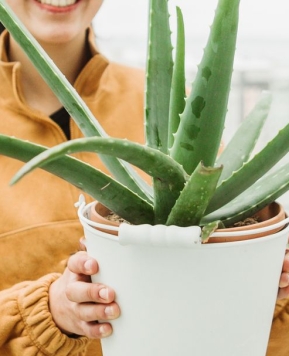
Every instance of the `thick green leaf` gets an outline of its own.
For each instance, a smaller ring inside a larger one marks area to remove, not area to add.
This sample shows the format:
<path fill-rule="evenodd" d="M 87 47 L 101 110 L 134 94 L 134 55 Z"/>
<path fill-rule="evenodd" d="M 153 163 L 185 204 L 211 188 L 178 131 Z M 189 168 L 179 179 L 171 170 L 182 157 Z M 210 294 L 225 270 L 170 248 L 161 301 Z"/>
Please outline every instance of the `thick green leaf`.
<path fill-rule="evenodd" d="M 175 190 L 179 192 L 184 186 L 187 177 L 181 166 L 179 165 L 168 156 L 159 151 L 137 143 L 122 139 L 104 138 L 94 137 L 96 138 L 86 138 L 76 139 L 51 148 L 47 150 L 40 155 L 35 157 L 25 165 L 22 168 L 14 177 L 13 182 L 17 181 L 26 174 L 38 167 L 43 167 L 48 163 L 56 160 L 60 157 L 64 155 L 83 151 L 101 153 L 107 155 L 113 155 L 130 162 L 144 171 L 151 176 L 163 181 L 166 185 L 168 190 L 171 192 Z"/>
<path fill-rule="evenodd" d="M 100 201 L 110 209 L 130 222 L 135 224 L 148 223 L 152 224 L 154 219 L 153 207 L 144 200 L 128 189 L 107 175 L 91 166 L 80 161 L 72 157 L 67 156 L 63 156 L 56 161 L 48 163 L 43 169 L 69 182 L 90 195 L 95 199 Z M 0 154 L 2 154 L 26 162 L 30 160 L 35 156 L 46 151 L 45 147 L 4 135 L 0 135 Z"/>
<path fill-rule="evenodd" d="M 174 144 L 171 151 L 171 156 L 181 164 L 190 175 L 202 160 L 206 166 L 214 166 L 219 148 L 224 126 L 225 117 L 227 112 L 227 106 L 230 89 L 237 35 L 239 0 L 219 0 L 209 38 L 190 94 L 187 100 L 184 112 L 181 116 L 179 128 L 174 138 Z"/>
<path fill-rule="evenodd" d="M 218 210 L 206 216 L 202 219 L 201 224 L 206 224 L 209 222 L 221 219 L 225 226 L 231 226 L 235 223 L 251 216 L 263 208 L 283 195 L 289 188 L 289 163 L 288 163 L 276 169 L 275 169 L 263 177 L 248 189 L 236 198 Z"/>
<path fill-rule="evenodd" d="M 174 135 L 177 131 L 179 125 L 180 119 L 180 115 L 183 111 L 185 106 L 185 101 L 186 93 L 185 86 L 186 82 L 185 77 L 185 37 L 183 17 L 181 10 L 178 6 L 177 8 L 177 39 L 175 51 L 175 59 L 174 63 L 172 81 L 172 85 L 170 99 L 169 121 L 168 138 L 168 147 L 171 148 L 173 144 L 174 140 Z"/>
<path fill-rule="evenodd" d="M 163 196 L 168 196 L 168 200 L 162 205 L 166 208 L 162 210 L 162 219 L 155 214 L 155 223 L 165 223 L 168 215 L 175 202 L 184 186 L 187 176 L 182 167 L 166 155 L 157 150 L 126 140 L 108 138 L 84 138 L 82 139 L 74 140 L 54 147 L 44 152 L 40 155 L 36 157 L 23 167 L 14 177 L 14 181 L 18 180 L 26 174 L 37 167 L 42 167 L 49 162 L 57 159 L 63 155 L 83 151 L 89 151 L 109 155 L 113 155 L 125 160 L 138 167 L 154 178 L 159 185 L 159 189 L 165 190 Z"/>
<path fill-rule="evenodd" d="M 148 43 L 147 71 L 146 92 L 146 138 L 148 146 L 159 150 L 167 154 L 168 148 L 168 130 L 169 110 L 170 92 L 173 66 L 172 53 L 171 34 L 169 22 L 168 0 L 150 0 L 150 6 L 149 10 L 150 15 Z"/>
<path fill-rule="evenodd" d="M 206 209 L 209 202 L 215 191 L 222 169 L 222 167 L 213 168 L 204 166 L 201 162 L 190 177 L 171 212 L 167 221 L 167 225 L 189 226 L 198 225 Z"/>
<path fill-rule="evenodd" d="M 279 162 L 289 151 L 289 124 L 287 124 L 264 148 L 249 161 L 245 164 L 227 180 L 222 182 L 220 186 L 217 189 L 215 194 L 210 203 L 206 212 L 206 215 L 220 208 L 232 200 L 251 186 Z"/>
<path fill-rule="evenodd" d="M 256 144 L 269 113 L 271 107 L 272 97 L 271 93 L 267 92 L 263 92 L 259 101 L 247 117 L 240 126 L 229 142 L 220 156 L 217 161 L 217 165 L 223 165 L 223 170 L 220 178 L 220 182 L 230 177 L 234 171 L 237 171 L 249 158 Z"/>

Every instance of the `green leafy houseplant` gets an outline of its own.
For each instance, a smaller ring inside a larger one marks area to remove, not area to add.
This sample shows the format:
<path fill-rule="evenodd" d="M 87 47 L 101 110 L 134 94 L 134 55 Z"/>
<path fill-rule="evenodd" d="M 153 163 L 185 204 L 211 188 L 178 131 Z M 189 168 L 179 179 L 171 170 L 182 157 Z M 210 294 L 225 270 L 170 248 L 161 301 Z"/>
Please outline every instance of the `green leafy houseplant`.
<path fill-rule="evenodd" d="M 19 43 L 81 129 L 86 137 L 68 142 L 50 149 L 11 137 L 0 135 L 0 153 L 24 161 L 30 161 L 13 177 L 13 183 L 35 168 L 40 167 L 76 185 L 117 214 L 134 224 L 159 224 L 185 226 L 198 225 L 209 229 L 204 229 L 203 240 L 218 226 L 228 226 L 255 213 L 275 200 L 289 189 L 289 164 L 271 170 L 289 151 L 289 123 L 261 151 L 251 157 L 257 140 L 270 109 L 271 95 L 265 92 L 255 107 L 237 131 L 223 153 L 218 157 L 227 110 L 238 28 L 239 0 L 219 0 L 209 38 L 193 84 L 187 97 L 185 87 L 185 40 L 183 20 L 181 10 L 177 7 L 177 39 L 174 53 L 172 48 L 168 4 L 168 0 L 150 0 L 149 43 L 148 47 L 145 115 L 146 145 L 109 137 L 72 87 L 47 55 L 14 15 L 5 2 L 0 0 L 0 20 Z M 80 151 L 90 151 L 100 154 L 114 178 L 68 155 Z M 152 177 L 152 187 L 147 184 L 129 164 L 137 166 Z"/>

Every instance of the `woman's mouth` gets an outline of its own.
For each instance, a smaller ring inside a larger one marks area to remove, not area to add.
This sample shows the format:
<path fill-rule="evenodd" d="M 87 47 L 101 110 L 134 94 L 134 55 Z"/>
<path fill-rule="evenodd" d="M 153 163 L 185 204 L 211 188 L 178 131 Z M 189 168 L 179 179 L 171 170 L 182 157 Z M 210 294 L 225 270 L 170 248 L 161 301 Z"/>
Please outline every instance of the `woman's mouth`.
<path fill-rule="evenodd" d="M 52 7 L 64 8 L 67 7 L 74 5 L 78 0 L 36 0 L 40 3 L 45 6 Z"/>

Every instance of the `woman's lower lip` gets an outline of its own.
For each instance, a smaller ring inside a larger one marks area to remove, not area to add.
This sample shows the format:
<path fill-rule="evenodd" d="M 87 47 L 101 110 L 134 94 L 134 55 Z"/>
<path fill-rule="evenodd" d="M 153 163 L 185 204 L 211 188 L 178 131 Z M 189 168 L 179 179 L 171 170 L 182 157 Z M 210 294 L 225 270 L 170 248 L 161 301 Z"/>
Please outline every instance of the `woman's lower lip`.
<path fill-rule="evenodd" d="M 82 0 L 78 0 L 73 4 L 65 6 L 56 6 L 54 5 L 41 3 L 41 2 L 36 0 L 36 2 L 38 5 L 40 7 L 50 12 L 57 13 L 63 13 L 72 11 L 79 3 Z"/>

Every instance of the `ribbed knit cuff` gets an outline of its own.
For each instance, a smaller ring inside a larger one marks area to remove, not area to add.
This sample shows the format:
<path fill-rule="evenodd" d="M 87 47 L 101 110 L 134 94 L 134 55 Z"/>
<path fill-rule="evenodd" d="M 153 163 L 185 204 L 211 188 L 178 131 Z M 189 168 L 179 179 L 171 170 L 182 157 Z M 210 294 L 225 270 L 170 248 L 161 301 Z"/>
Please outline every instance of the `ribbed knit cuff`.
<path fill-rule="evenodd" d="M 36 346 L 44 355 L 51 356 L 61 356 L 74 355 L 80 356 L 85 354 L 86 348 L 89 341 L 86 337 L 71 338 L 61 332 L 55 324 L 50 313 L 48 305 L 48 293 L 50 285 L 60 276 L 55 273 L 47 275 L 36 281 L 31 283 L 25 288 L 21 292 L 18 299 L 18 305 L 31 345 Z"/>

